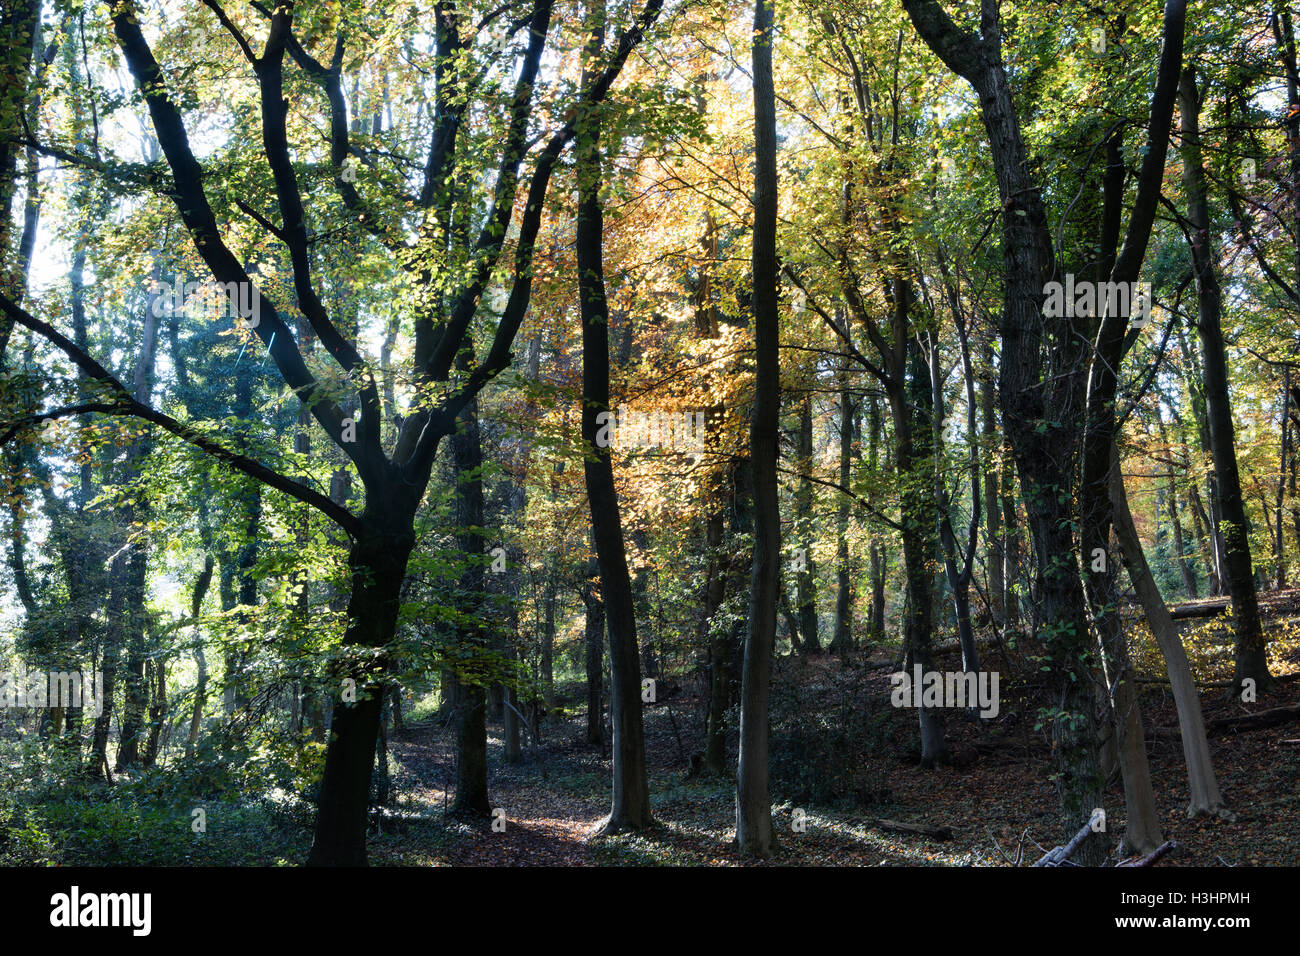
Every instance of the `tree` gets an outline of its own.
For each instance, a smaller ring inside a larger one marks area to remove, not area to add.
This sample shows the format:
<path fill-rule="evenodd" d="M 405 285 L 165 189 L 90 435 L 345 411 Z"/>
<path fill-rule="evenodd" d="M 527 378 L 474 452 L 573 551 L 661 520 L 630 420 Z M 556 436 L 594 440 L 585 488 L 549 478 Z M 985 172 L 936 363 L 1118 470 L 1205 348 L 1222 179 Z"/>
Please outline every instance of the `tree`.
<path fill-rule="evenodd" d="M 590 456 L 585 458 L 584 471 L 594 545 L 600 570 L 601 596 L 609 638 L 613 737 L 613 796 L 611 813 L 603 829 L 608 833 L 646 829 L 651 821 L 641 703 L 641 680 L 634 604 L 612 467 L 610 442 L 600 440 L 601 424 L 610 417 L 608 305 L 606 301 L 603 262 L 603 211 L 601 203 L 600 110 L 590 108 L 580 120 L 577 146 L 580 195 L 576 237 L 578 280 L 582 321 L 583 387 L 582 438 Z M 596 0 L 587 9 L 591 35 L 585 52 L 584 87 L 588 92 L 599 79 L 593 64 L 598 63 L 605 36 L 605 4 Z"/>
<path fill-rule="evenodd" d="M 1247 524 L 1236 457 L 1233 417 L 1228 391 L 1228 375 L 1221 318 L 1222 291 L 1218 276 L 1217 248 L 1211 228 L 1202 159 L 1199 120 L 1201 101 L 1194 66 L 1188 65 L 1181 73 L 1177 92 L 1182 123 L 1182 147 L 1189 233 L 1188 238 L 1196 279 L 1198 313 L 1197 329 L 1202 353 L 1205 403 L 1210 443 L 1215 469 L 1215 488 L 1224 542 L 1224 568 L 1236 624 L 1234 687 L 1240 695 L 1244 681 L 1251 680 L 1259 691 L 1269 690 L 1274 682 L 1268 669 L 1247 532 Z"/>
<path fill-rule="evenodd" d="M 740 746 L 736 788 L 737 838 L 742 854 L 769 857 L 774 847 L 769 790 L 768 745 L 768 702 L 780 576 L 780 521 L 777 476 L 780 398 L 778 342 L 779 328 L 778 304 L 776 122 L 772 59 L 775 0 L 755 0 L 752 51 L 755 162 L 752 270 L 756 380 L 750 431 L 750 445 L 754 495 L 754 545 L 748 628 L 745 642 L 740 715 Z"/>

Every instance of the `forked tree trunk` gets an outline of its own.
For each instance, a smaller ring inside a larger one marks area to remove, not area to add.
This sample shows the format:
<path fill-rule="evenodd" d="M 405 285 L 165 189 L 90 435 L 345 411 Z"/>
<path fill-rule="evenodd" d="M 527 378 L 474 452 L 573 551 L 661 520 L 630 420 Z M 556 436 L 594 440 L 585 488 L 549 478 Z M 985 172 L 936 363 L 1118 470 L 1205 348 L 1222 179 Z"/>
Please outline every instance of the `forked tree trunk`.
<path fill-rule="evenodd" d="M 1151 573 L 1129 507 L 1121 473 L 1117 467 L 1111 470 L 1110 491 L 1114 508 L 1114 525 L 1124 563 L 1143 608 L 1149 625 L 1164 657 L 1177 710 L 1190 791 L 1189 816 L 1219 812 L 1223 806 L 1208 745 L 1199 697 L 1187 655 L 1172 619 Z"/>
<path fill-rule="evenodd" d="M 1076 560 L 1069 492 L 1073 483 L 1068 469 L 1077 440 L 1073 428 L 1041 429 L 1039 425 L 1063 408 L 1078 408 L 1083 393 L 1074 368 L 1080 347 L 1057 322 L 1045 321 L 1042 310 L 1045 283 L 1051 277 L 1054 254 L 1041 189 L 1034 181 L 1001 51 L 1002 36 L 996 3 L 989 8 L 994 16 L 982 18 L 980 37 L 957 28 L 941 4 L 932 0 L 903 0 L 907 13 L 923 39 L 950 69 L 967 79 L 977 94 L 992 153 L 1002 207 L 1003 305 L 1000 329 L 1002 348 L 999 389 L 1005 429 L 1016 458 L 1036 557 L 1038 599 L 1045 649 L 1051 660 L 1050 682 L 1057 715 L 1051 723 L 1063 830 L 1070 834 L 1102 804 L 1093 702 L 1087 665 L 1088 629 L 1084 595 Z M 1104 841 L 1089 836 L 1077 852 L 1083 865 L 1099 865 L 1106 857 Z"/>

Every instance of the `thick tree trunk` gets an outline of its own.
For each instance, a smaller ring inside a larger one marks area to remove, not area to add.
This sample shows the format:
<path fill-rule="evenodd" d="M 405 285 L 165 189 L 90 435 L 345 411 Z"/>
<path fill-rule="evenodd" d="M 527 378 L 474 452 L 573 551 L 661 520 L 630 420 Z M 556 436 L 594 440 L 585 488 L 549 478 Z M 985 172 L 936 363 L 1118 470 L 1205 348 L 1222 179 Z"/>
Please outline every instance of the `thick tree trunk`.
<path fill-rule="evenodd" d="M 912 361 L 911 378 L 905 386 L 902 374 L 894 374 L 887 387 L 895 433 L 895 463 L 900 482 L 900 510 L 907 603 L 903 634 L 911 666 L 920 666 L 923 673 L 931 670 L 934 599 L 932 566 L 937 557 L 937 513 L 933 482 L 932 425 L 928 412 L 933 408 L 929 374 L 915 339 L 907 339 L 906 350 Z M 932 769 L 946 757 L 945 733 L 940 710 L 922 705 L 917 707 L 921 745 L 921 768 Z M 905 316 L 910 304 L 910 284 L 900 278 L 894 282 L 895 311 Z M 895 336 L 908 325 L 904 317 L 895 321 Z"/>
<path fill-rule="evenodd" d="M 19 181 L 17 162 L 21 144 L 26 137 L 23 125 L 32 57 L 39 32 L 40 0 L 17 0 L 0 7 L 0 26 L 4 33 L 4 69 L 0 71 L 0 150 L 0 257 L 3 261 L 0 274 L 0 287 L 12 300 L 19 301 L 25 289 L 26 279 L 19 268 L 20 258 L 11 254 L 12 201 Z M 4 352 L 12 327 L 12 319 L 0 315 L 0 355 Z"/>
<path fill-rule="evenodd" d="M 337 672 L 331 691 L 335 699 L 322 781 L 320 787 L 315 833 L 308 864 L 318 866 L 363 866 L 366 862 L 365 837 L 370 779 L 380 721 L 383 687 L 383 674 L 355 667 Z M 369 534 L 354 543 L 349 558 L 352 586 L 344 644 L 361 648 L 380 648 L 391 642 L 395 633 L 402 581 L 415 539 L 410 520 L 398 513 L 375 513 L 386 507 L 396 507 L 389 496 L 371 495 L 369 500 L 381 502 L 368 508 L 362 519 Z M 357 700 L 351 703 L 342 698 L 343 679 L 355 681 Z"/>
<path fill-rule="evenodd" d="M 124 603 L 120 620 L 126 631 L 125 693 L 120 723 L 120 736 L 115 768 L 119 772 L 126 768 L 138 766 L 141 761 L 146 709 L 149 695 L 145 672 L 146 626 L 144 609 L 146 593 L 147 555 L 143 547 L 129 545 L 130 559 L 125 570 Z M 122 515 L 128 523 L 134 520 L 134 509 L 127 509 L 130 515 Z"/>
<path fill-rule="evenodd" d="M 1014 478 L 1014 466 L 1011 453 L 1003 453 L 999 483 L 1002 496 L 1001 500 L 1004 556 L 1003 572 L 1004 584 L 1004 619 L 1007 627 L 1019 624 L 1019 598 L 1014 586 L 1021 578 L 1021 551 L 1016 500 L 1012 493 Z"/>

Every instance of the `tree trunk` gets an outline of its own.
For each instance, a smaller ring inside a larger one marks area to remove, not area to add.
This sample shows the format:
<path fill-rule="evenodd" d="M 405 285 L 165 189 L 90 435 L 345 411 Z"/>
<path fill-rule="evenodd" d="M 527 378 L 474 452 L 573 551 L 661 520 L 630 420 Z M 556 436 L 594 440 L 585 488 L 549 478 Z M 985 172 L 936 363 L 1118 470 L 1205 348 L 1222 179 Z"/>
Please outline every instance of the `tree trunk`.
<path fill-rule="evenodd" d="M 781 537 L 777 475 L 780 406 L 777 229 L 777 186 L 775 100 L 772 64 L 774 0 L 755 0 L 752 49 L 755 160 L 752 271 L 756 379 L 750 433 L 754 502 L 754 545 L 748 629 L 744 648 L 736 800 L 737 838 L 741 855 L 763 857 L 771 855 L 774 845 L 769 786 L 769 685 L 775 642 L 778 593 L 781 587 L 780 561 Z"/>
<path fill-rule="evenodd" d="M 1199 133 L 1200 100 L 1193 66 L 1183 70 L 1180 87 L 1184 173 L 1189 221 L 1193 230 L 1192 255 L 1196 275 L 1199 318 L 1198 329 L 1202 352 L 1206 408 L 1223 531 L 1225 568 L 1236 624 L 1234 683 L 1237 694 L 1249 678 L 1260 692 L 1271 688 L 1273 682 L 1268 667 L 1249 547 L 1248 530 L 1236 459 L 1234 426 L 1228 390 L 1228 372 L 1221 324 L 1222 292 L 1218 275 L 1218 252 L 1210 225 Z"/>
<path fill-rule="evenodd" d="M 913 666 L 919 665 L 923 673 L 931 670 L 934 602 L 934 578 L 931 570 L 939 551 L 935 537 L 937 514 L 933 483 L 932 424 L 929 413 L 933 407 L 929 373 L 915 339 L 907 338 L 905 347 L 913 368 L 907 382 L 896 371 L 887 386 L 895 434 L 895 465 L 901 485 L 899 496 L 907 602 L 903 639 Z M 936 708 L 921 706 L 918 694 L 918 716 L 921 745 L 920 766 L 928 770 L 938 765 L 946 756 L 946 740 L 941 714 Z M 895 337 L 907 326 L 906 312 L 910 306 L 910 284 L 902 278 L 894 280 L 895 311 L 905 317 L 895 319 Z"/>
<path fill-rule="evenodd" d="M 644 829 L 652 824 L 645 759 L 639 652 L 632 590 L 608 441 L 601 447 L 597 414 L 610 412 L 609 328 L 603 268 L 603 211 L 599 191 L 601 182 L 600 115 L 593 109 L 581 125 L 577 141 L 580 193 L 576 232 L 576 247 L 583 334 L 583 441 L 591 453 L 583 465 L 610 645 L 613 740 L 613 793 L 611 813 L 602 830 L 607 833 Z M 595 62 L 603 46 L 605 14 L 603 0 L 598 0 L 587 7 L 591 32 L 586 54 Z M 584 86 L 594 81 L 590 70 L 585 70 Z"/>
<path fill-rule="evenodd" d="M 1142 604 L 1148 622 L 1164 657 L 1177 709 L 1190 790 L 1189 816 L 1218 812 L 1223 804 L 1217 783 L 1206 736 L 1199 696 L 1184 647 L 1147 563 L 1128 504 L 1121 472 L 1117 466 L 1110 471 L 1110 490 L 1114 511 L 1114 525 L 1126 570 Z"/>
<path fill-rule="evenodd" d="M 984 18 L 985 35 L 977 38 L 958 29 L 936 0 L 904 0 L 904 6 L 921 36 L 950 69 L 965 77 L 979 96 L 982 117 L 989 138 L 1002 206 L 1003 302 L 1000 332 L 1002 342 L 999 390 L 1004 427 L 1016 459 L 1036 560 L 1036 589 L 1042 623 L 1040 634 L 1052 663 L 1049 679 L 1057 715 L 1051 724 L 1063 829 L 1070 834 L 1102 804 L 1095 723 L 1089 677 L 1087 616 L 1071 526 L 1072 472 L 1078 429 L 1070 427 L 1040 428 L 1062 409 L 1081 408 L 1080 345 L 1063 322 L 1046 320 L 1043 314 L 1044 286 L 1051 276 L 1054 258 L 1041 189 L 1034 180 L 1001 54 L 1001 27 L 996 16 Z M 1103 840 L 1088 836 L 1078 854 L 1083 865 L 1100 865 L 1107 855 Z"/>
<path fill-rule="evenodd" d="M 1222 595 L 1227 585 L 1226 559 L 1219 507 L 1219 497 L 1214 469 L 1210 468 L 1206 475 L 1208 513 L 1195 483 L 1190 486 L 1190 495 L 1195 515 L 1200 518 L 1205 528 L 1204 540 L 1209 544 L 1211 569 L 1208 590 L 1211 595 Z M 1178 332 L 1182 354 L 1186 356 L 1188 365 L 1185 376 L 1201 454 L 1212 458 L 1212 447 L 1205 396 L 1204 376 L 1197 351 L 1189 347 L 1186 337 L 1180 324 Z"/>
<path fill-rule="evenodd" d="M 798 455 L 799 482 L 795 498 L 795 525 L 799 529 L 801 549 L 796 566 L 796 613 L 803 654 L 818 654 L 821 650 L 818 632 L 818 617 L 816 603 L 816 567 L 812 552 L 813 536 L 812 522 L 813 498 L 813 485 L 811 480 L 813 443 L 812 392 L 806 391 L 799 406 Z"/>
<path fill-rule="evenodd" d="M 543 696 L 547 711 L 552 711 L 555 705 L 554 686 L 554 644 L 556 629 L 556 606 L 558 586 L 555 577 L 557 573 L 553 561 L 548 568 L 548 576 L 543 599 L 543 621 L 541 655 L 541 670 L 543 686 Z"/>
<path fill-rule="evenodd" d="M 884 551 L 874 534 L 869 549 L 871 600 L 869 615 L 867 641 L 873 644 L 883 642 L 885 635 L 885 589 L 886 565 Z M 868 417 L 868 469 L 873 476 L 877 471 L 879 447 L 881 438 L 881 418 L 878 398 L 873 394 L 870 398 Z"/>
<path fill-rule="evenodd" d="M 1282 407 L 1280 421 L 1281 438 L 1279 456 L 1279 468 L 1275 499 L 1275 588 L 1280 590 L 1286 587 L 1287 578 L 1285 538 L 1283 513 L 1286 487 L 1286 472 L 1290 449 L 1290 368 L 1284 371 L 1282 387 Z"/>
<path fill-rule="evenodd" d="M 1194 600 L 1199 596 L 1195 572 L 1186 554 L 1185 536 L 1179 511 L 1177 489 L 1172 462 L 1174 453 L 1168 441 L 1167 432 L 1161 410 L 1157 404 L 1156 414 L 1160 437 L 1170 461 L 1167 482 L 1170 517 L 1174 535 L 1174 544 L 1177 554 L 1177 561 L 1186 594 L 1189 599 Z"/>
<path fill-rule="evenodd" d="M 984 344 L 984 361 L 988 369 L 981 386 L 982 441 L 987 464 L 984 483 L 985 538 L 986 545 L 985 554 L 989 608 L 994 620 L 999 624 L 1005 623 L 1005 601 L 1006 577 L 1004 572 L 1005 548 L 1002 538 L 997 460 L 1001 457 L 1001 436 L 997 429 L 996 414 L 996 390 L 992 342 Z"/>
<path fill-rule="evenodd" d="M 450 437 L 456 476 L 456 542 L 466 564 L 458 582 L 468 622 L 460 626 L 457 637 L 461 652 L 466 658 L 486 653 L 488 640 L 484 620 L 485 581 L 483 527 L 484 509 L 482 478 L 483 460 L 478 419 L 478 403 L 476 398 L 468 403 L 460 417 L 460 429 Z M 453 672 L 452 678 L 456 685 L 456 791 L 450 815 L 471 819 L 489 816 L 491 811 L 487 778 L 486 694 L 484 686 L 476 680 L 464 680 L 460 673 Z"/>
<path fill-rule="evenodd" d="M 382 674 L 367 672 L 355 665 L 350 672 L 340 671 L 337 678 L 355 680 L 358 693 L 355 703 L 341 699 L 342 683 L 331 688 L 335 697 L 313 843 L 307 864 L 319 866 L 362 866 L 366 864 L 365 838 L 370 778 L 379 726 L 383 687 Z M 368 496 L 368 507 L 362 518 L 368 535 L 355 541 L 349 556 L 352 590 L 347 609 L 348 626 L 342 642 L 348 646 L 379 649 L 394 638 L 402 583 L 415 538 L 409 518 L 380 512 L 395 496 Z"/>
<path fill-rule="evenodd" d="M 830 650 L 844 658 L 852 648 L 853 599 L 848 536 L 850 512 L 850 500 L 847 493 L 841 492 L 838 502 L 836 531 L 837 535 L 837 576 L 835 622 Z M 847 375 L 843 375 L 839 399 L 840 441 L 839 481 L 841 488 L 848 489 L 850 483 L 855 409 L 851 393 L 848 388 Z"/>
<path fill-rule="evenodd" d="M 603 650 L 605 634 L 604 606 L 594 588 L 589 585 L 584 589 L 583 596 L 586 610 L 585 633 L 585 670 L 587 689 L 587 705 L 586 738 L 588 744 L 604 747 L 603 718 L 603 673 L 604 669 Z"/>

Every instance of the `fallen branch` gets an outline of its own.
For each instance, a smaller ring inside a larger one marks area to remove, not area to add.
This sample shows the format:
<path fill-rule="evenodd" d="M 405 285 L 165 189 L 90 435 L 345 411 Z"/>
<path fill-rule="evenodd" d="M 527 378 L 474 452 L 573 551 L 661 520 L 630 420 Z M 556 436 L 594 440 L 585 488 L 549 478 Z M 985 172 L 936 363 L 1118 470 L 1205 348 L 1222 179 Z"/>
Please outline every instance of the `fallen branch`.
<path fill-rule="evenodd" d="M 1200 689 L 1227 689 L 1236 686 L 1234 681 L 1226 680 L 1224 681 L 1196 682 L 1196 687 Z M 1166 678 L 1138 676 L 1133 678 L 1136 683 L 1169 685 L 1170 681 Z M 1275 677 L 1275 682 L 1291 682 L 1300 680 L 1300 671 Z"/>
<path fill-rule="evenodd" d="M 1059 867 L 1067 865 L 1077 865 L 1070 862 L 1069 858 L 1082 844 L 1093 830 L 1093 823 L 1098 814 L 1094 814 L 1071 839 L 1066 845 L 1055 847 L 1032 865 L 1036 867 Z"/>
<path fill-rule="evenodd" d="M 1158 847 L 1148 855 L 1132 861 L 1126 861 L 1115 864 L 1118 867 L 1149 867 L 1178 846 L 1175 841 L 1167 841 Z"/>

